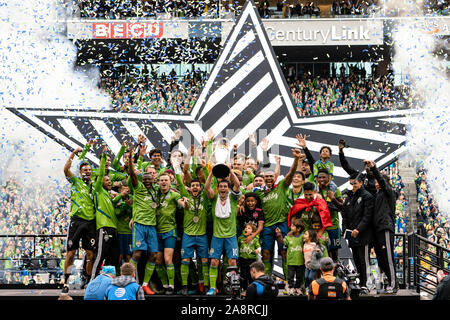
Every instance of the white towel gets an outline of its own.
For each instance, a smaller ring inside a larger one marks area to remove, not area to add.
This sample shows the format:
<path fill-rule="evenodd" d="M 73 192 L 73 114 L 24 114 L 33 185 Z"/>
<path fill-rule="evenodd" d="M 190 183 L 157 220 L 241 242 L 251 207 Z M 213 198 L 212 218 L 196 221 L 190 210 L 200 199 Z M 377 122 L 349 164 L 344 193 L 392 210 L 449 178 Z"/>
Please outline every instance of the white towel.
<path fill-rule="evenodd" d="M 221 201 L 219 196 L 216 203 L 215 211 L 215 214 L 217 218 L 224 219 L 229 218 L 231 213 L 231 208 L 230 199 L 228 195 L 226 202 L 225 201 L 225 205 L 223 205 L 222 206 Z"/>

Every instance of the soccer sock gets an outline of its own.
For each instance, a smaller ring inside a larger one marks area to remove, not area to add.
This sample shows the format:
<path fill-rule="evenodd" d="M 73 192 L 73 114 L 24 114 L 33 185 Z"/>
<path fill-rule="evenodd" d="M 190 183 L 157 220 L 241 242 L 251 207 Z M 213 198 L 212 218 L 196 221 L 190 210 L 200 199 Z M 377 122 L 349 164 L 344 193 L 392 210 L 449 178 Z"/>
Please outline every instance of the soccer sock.
<path fill-rule="evenodd" d="M 64 274 L 64 282 L 67 286 L 68 284 L 68 280 L 71 274 Z"/>
<path fill-rule="evenodd" d="M 209 270 L 210 286 L 212 288 L 216 288 L 216 284 L 218 273 L 218 267 L 216 266 L 211 266 Z"/>
<path fill-rule="evenodd" d="M 202 264 L 201 259 L 197 259 L 197 263 L 195 264 L 196 270 L 198 277 L 198 281 L 200 282 L 204 282 L 205 278 L 204 279 L 203 266 L 203 262 Z"/>
<path fill-rule="evenodd" d="M 182 261 L 181 264 L 181 270 L 182 286 L 187 286 L 188 282 L 189 270 L 189 262 L 187 261 Z"/>
<path fill-rule="evenodd" d="M 168 278 L 169 286 L 173 287 L 174 285 L 175 273 L 174 264 L 172 263 L 167 265 L 167 274 Z"/>
<path fill-rule="evenodd" d="M 210 279 L 209 276 L 209 266 L 208 262 L 202 262 L 202 270 L 204 281 L 204 286 L 209 286 Z"/>
<path fill-rule="evenodd" d="M 144 286 L 148 284 L 153 273 L 155 268 L 155 263 L 149 262 L 148 261 L 146 265 L 145 272 L 143 282 L 143 284 Z"/>
<path fill-rule="evenodd" d="M 168 283 L 167 278 L 167 274 L 164 266 L 162 265 L 156 265 L 156 271 L 159 278 L 161 282 L 164 287 L 167 287 Z"/>
<path fill-rule="evenodd" d="M 271 276 L 272 268 L 271 262 L 270 260 L 268 261 L 263 261 L 265 267 L 265 271 L 266 275 Z"/>
<path fill-rule="evenodd" d="M 197 285 L 198 283 L 199 278 L 198 275 L 195 263 L 191 260 L 190 265 L 189 263 L 189 268 L 191 280 L 192 285 Z"/>

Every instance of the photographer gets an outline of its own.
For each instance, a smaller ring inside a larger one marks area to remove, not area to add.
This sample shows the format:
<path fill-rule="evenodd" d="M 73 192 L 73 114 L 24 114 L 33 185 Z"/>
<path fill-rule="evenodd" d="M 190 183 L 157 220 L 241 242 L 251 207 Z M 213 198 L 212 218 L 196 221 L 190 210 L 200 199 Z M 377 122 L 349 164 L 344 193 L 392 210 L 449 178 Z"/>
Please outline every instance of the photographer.
<path fill-rule="evenodd" d="M 342 224 L 342 228 L 344 231 L 344 238 L 348 240 L 348 244 L 352 251 L 354 261 L 359 275 L 361 291 L 367 293 L 366 282 L 368 278 L 369 266 L 369 246 L 373 238 L 372 222 L 374 207 L 374 197 L 363 187 L 364 175 L 359 173 L 353 173 L 349 178 L 349 182 L 353 187 L 345 200 L 341 214 L 343 219 Z"/>
<path fill-rule="evenodd" d="M 308 300 L 351 300 L 347 287 L 347 285 L 345 281 L 341 279 L 334 276 L 335 265 L 333 261 L 330 257 L 325 257 L 320 260 L 320 264 L 321 278 L 313 281 L 309 287 L 308 292 Z"/>
<path fill-rule="evenodd" d="M 265 274 L 265 267 L 264 263 L 260 261 L 256 261 L 250 265 L 250 271 L 253 281 L 248 287 L 246 293 L 246 300 L 252 300 L 269 299 L 277 297 L 279 291 L 277 286 L 271 278 Z"/>
<path fill-rule="evenodd" d="M 395 218 L 396 195 L 389 182 L 389 177 L 385 175 L 381 175 L 378 169 L 373 161 L 366 160 L 367 165 L 372 172 L 375 178 L 375 185 L 377 192 L 375 195 L 374 206 L 373 224 L 374 228 L 374 247 L 379 267 L 386 274 L 389 283 L 383 293 L 394 293 L 396 286 L 396 275 L 394 265 L 394 252 Z"/>

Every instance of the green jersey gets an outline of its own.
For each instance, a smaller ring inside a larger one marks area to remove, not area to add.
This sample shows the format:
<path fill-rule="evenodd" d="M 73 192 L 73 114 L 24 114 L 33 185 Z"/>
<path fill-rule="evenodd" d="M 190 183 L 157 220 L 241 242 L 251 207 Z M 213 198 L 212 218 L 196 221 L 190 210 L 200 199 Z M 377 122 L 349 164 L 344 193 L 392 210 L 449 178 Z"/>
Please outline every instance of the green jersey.
<path fill-rule="evenodd" d="M 216 207 L 217 201 L 220 201 L 218 193 L 217 193 L 211 203 L 212 207 L 213 231 L 213 235 L 217 238 L 230 238 L 236 236 L 237 212 L 237 207 L 238 201 L 241 195 L 241 193 L 237 194 L 230 192 L 228 197 L 230 201 L 230 208 L 231 210 L 229 216 L 225 218 L 221 218 L 216 215 Z"/>
<path fill-rule="evenodd" d="M 250 243 L 246 243 L 245 239 L 247 238 L 242 234 L 238 239 L 239 255 L 240 258 L 247 259 L 257 259 L 257 253 L 254 253 L 256 249 L 260 248 L 260 244 L 258 239 L 256 236 Z"/>
<path fill-rule="evenodd" d="M 96 228 L 99 229 L 104 227 L 117 228 L 117 217 L 116 219 L 114 204 L 108 191 L 103 188 L 103 180 L 105 173 L 105 168 L 106 156 L 104 153 L 101 158 L 99 172 L 93 187 L 93 191 L 94 201 L 96 213 Z"/>
<path fill-rule="evenodd" d="M 320 159 L 316 161 L 313 166 L 314 172 L 313 170 L 314 177 L 317 177 L 319 169 L 324 169 L 328 170 L 329 173 L 332 177 L 333 175 L 334 167 L 334 163 L 328 160 L 326 162 L 322 162 Z"/>
<path fill-rule="evenodd" d="M 95 211 L 91 193 L 92 183 L 86 184 L 80 177 L 73 176 L 72 178 L 68 178 L 68 180 L 71 184 L 71 200 L 70 217 L 76 216 L 85 220 L 91 221 L 91 220 L 95 219 Z"/>
<path fill-rule="evenodd" d="M 206 234 L 206 227 L 208 216 L 208 212 L 210 216 L 210 211 L 206 210 L 208 209 L 206 202 L 207 197 L 205 191 L 204 191 L 194 198 L 186 189 L 180 175 L 176 173 L 176 178 L 178 185 L 181 197 L 186 197 L 189 202 L 189 206 L 183 209 L 184 214 L 183 219 L 183 223 L 184 233 L 191 236 L 200 236 Z"/>
<path fill-rule="evenodd" d="M 299 192 L 295 193 L 294 193 L 293 189 L 289 188 L 288 189 L 287 191 L 288 205 L 289 208 L 292 207 L 295 201 L 300 198 L 304 198 L 304 194 L 303 187 L 302 187 Z"/>
<path fill-rule="evenodd" d="M 252 183 L 253 183 L 254 178 L 255 176 L 256 175 L 252 172 L 249 174 L 246 173 L 248 172 L 244 172 L 243 176 L 242 183 L 245 187 Z"/>
<path fill-rule="evenodd" d="M 299 234 L 298 236 L 291 235 L 287 235 L 284 239 L 284 244 L 287 248 L 287 265 L 295 266 L 299 266 L 304 265 L 303 246 L 303 234 Z"/>
<path fill-rule="evenodd" d="M 150 165 L 152 165 L 152 163 L 150 162 L 143 161 L 143 157 L 141 156 L 139 156 L 137 163 L 137 170 L 142 169 L 142 172 L 145 172 L 146 167 Z M 158 176 L 158 177 L 167 170 L 167 168 L 160 165 L 160 167 L 159 168 L 155 168 L 157 172 Z"/>
<path fill-rule="evenodd" d="M 117 219 L 117 230 L 118 234 L 132 234 L 132 232 L 130 228 L 129 229 L 129 224 L 132 217 L 132 206 L 128 205 L 122 198 L 116 205 L 115 211 Z"/>
<path fill-rule="evenodd" d="M 287 221 L 287 218 L 289 210 L 287 205 L 289 201 L 287 197 L 289 186 L 285 184 L 285 180 L 283 178 L 276 187 L 269 190 L 256 190 L 256 192 L 260 198 L 262 203 L 262 208 L 264 212 L 265 220 L 264 227 L 269 227 L 273 225 L 278 223 Z"/>
<path fill-rule="evenodd" d="M 327 228 L 327 230 L 333 230 L 339 228 L 340 224 L 339 211 L 337 210 L 330 210 L 330 214 L 332 223 L 332 226 Z M 329 188 L 327 189 L 319 189 L 319 191 L 323 198 L 324 199 L 326 200 L 327 204 L 329 204 L 332 202 L 330 198 L 326 195 Z M 339 188 L 337 188 L 334 195 L 336 199 L 338 199 L 342 198 L 342 195 Z"/>
<path fill-rule="evenodd" d="M 321 245 L 323 245 L 324 248 L 323 257 L 328 257 L 328 249 L 327 249 L 330 244 L 330 239 L 328 234 L 327 231 L 323 231 L 322 235 L 318 238 Z"/>
<path fill-rule="evenodd" d="M 149 189 L 146 188 L 143 183 L 139 181 L 136 187 L 132 187 L 131 178 L 128 178 L 128 185 L 133 193 L 133 210 L 132 208 L 133 223 L 138 223 L 144 225 L 156 226 L 156 208 L 153 208 L 153 203 L 156 203 L 156 198 L 157 190 L 153 186 Z"/>
<path fill-rule="evenodd" d="M 156 202 L 157 206 L 156 210 L 157 230 L 158 233 L 165 233 L 170 231 L 176 228 L 176 215 L 175 215 L 178 204 L 177 202 L 180 198 L 180 194 L 176 192 L 170 190 L 164 194 L 159 190 L 156 197 L 157 201 Z"/>

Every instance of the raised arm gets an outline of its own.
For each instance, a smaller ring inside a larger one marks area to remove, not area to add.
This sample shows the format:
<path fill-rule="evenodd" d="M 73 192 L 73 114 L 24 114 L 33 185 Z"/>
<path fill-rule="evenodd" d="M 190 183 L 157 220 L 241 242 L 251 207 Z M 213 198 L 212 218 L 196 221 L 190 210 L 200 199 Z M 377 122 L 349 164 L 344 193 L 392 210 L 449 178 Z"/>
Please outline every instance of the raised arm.
<path fill-rule="evenodd" d="M 233 171 L 233 170 L 230 169 L 230 181 L 232 185 L 232 189 L 234 193 L 239 193 L 240 191 L 240 182 L 239 180 Z"/>
<path fill-rule="evenodd" d="M 284 181 L 286 185 L 290 185 L 291 184 L 299 162 L 302 157 L 304 158 L 305 156 L 306 155 L 302 154 L 300 149 L 292 149 L 293 157 L 294 155 L 294 160 L 288 173 L 285 178 L 285 181 Z"/>
<path fill-rule="evenodd" d="M 206 196 L 210 199 L 214 199 L 215 193 L 213 189 L 211 187 L 211 183 L 213 176 L 212 172 L 213 171 L 209 172 L 207 179 L 205 183 L 205 190 Z"/>
<path fill-rule="evenodd" d="M 74 175 L 72 171 L 71 170 L 72 163 L 75 156 L 76 155 L 81 152 L 82 152 L 83 148 L 79 147 L 74 150 L 73 150 L 69 156 L 69 157 L 64 166 L 64 168 L 63 170 L 66 178 L 72 178 Z"/>
<path fill-rule="evenodd" d="M 138 178 L 135 172 L 134 168 L 134 164 L 133 157 L 131 156 L 129 157 L 128 158 L 128 173 L 130 177 L 133 188 L 134 186 L 135 188 L 138 184 Z M 130 155 L 134 153 L 134 148 L 132 147 L 130 151 Z"/>
<path fill-rule="evenodd" d="M 120 160 L 123 156 L 128 146 L 128 141 L 124 141 L 116 157 L 113 159 L 112 166 L 116 171 L 121 171 Z"/>
<path fill-rule="evenodd" d="M 342 168 L 350 175 L 357 173 L 358 173 L 358 171 L 351 167 L 348 162 L 344 154 L 343 150 L 345 147 L 345 141 L 342 139 L 340 139 L 339 142 L 339 158 L 341 165 Z"/>
<path fill-rule="evenodd" d="M 103 179 L 105 175 L 106 161 L 107 151 L 107 147 L 105 146 L 102 152 L 101 160 L 100 161 L 100 165 L 97 177 L 96 176 L 96 180 L 94 184 L 94 190 L 97 192 L 99 192 L 103 184 Z"/>
<path fill-rule="evenodd" d="M 311 172 L 315 171 L 314 170 L 314 166 L 315 160 L 306 145 L 306 134 L 302 136 L 301 134 L 297 134 L 296 137 L 298 142 L 297 145 L 301 147 L 304 151 L 305 154 L 308 161 Z"/>

